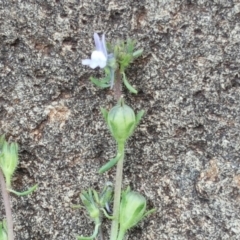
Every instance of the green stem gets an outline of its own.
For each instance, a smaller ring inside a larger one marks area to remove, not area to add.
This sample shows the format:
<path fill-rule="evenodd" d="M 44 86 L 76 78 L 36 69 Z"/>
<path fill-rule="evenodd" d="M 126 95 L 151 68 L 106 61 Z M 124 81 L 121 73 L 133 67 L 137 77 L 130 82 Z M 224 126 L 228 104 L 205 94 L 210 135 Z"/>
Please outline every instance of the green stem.
<path fill-rule="evenodd" d="M 104 237 L 102 229 L 102 225 L 100 225 L 99 228 L 99 234 L 100 240 L 104 240 Z"/>
<path fill-rule="evenodd" d="M 11 210 L 11 204 L 9 192 L 8 193 L 7 188 L 2 171 L 0 169 L 0 180 L 2 195 L 4 205 L 6 214 L 7 226 L 7 230 L 8 240 L 14 240 L 13 223 L 12 215 Z"/>
<path fill-rule="evenodd" d="M 113 212 L 114 220 L 112 221 L 111 232 L 111 236 L 110 240 L 117 240 L 118 231 L 119 221 L 119 213 L 121 196 L 122 178 L 123 169 L 124 153 L 124 143 L 119 143 L 118 146 L 118 153 L 122 153 L 121 159 L 119 160 L 117 165 L 115 185 L 114 198 Z"/>
<path fill-rule="evenodd" d="M 117 101 L 119 101 L 120 97 L 121 99 L 122 89 L 121 74 L 119 69 L 118 68 L 115 72 L 115 82 L 113 87 L 114 91 L 114 96 Z"/>

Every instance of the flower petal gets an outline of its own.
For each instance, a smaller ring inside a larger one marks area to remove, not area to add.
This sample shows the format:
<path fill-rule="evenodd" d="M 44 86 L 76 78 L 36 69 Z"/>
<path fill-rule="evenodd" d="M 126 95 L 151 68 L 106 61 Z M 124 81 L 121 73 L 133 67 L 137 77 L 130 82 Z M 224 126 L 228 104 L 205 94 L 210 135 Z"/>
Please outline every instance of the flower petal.
<path fill-rule="evenodd" d="M 97 62 L 97 66 L 102 67 L 100 68 L 104 68 L 105 67 L 107 63 L 107 59 L 103 53 L 104 52 L 98 51 L 93 51 L 91 56 L 91 60 L 94 64 L 93 65 L 94 67 Z"/>
<path fill-rule="evenodd" d="M 82 62 L 83 65 L 90 65 L 91 61 L 91 59 L 83 59 Z"/>
<path fill-rule="evenodd" d="M 99 66 L 99 62 L 95 60 L 91 60 L 91 63 L 88 65 L 93 69 L 94 69 Z"/>
<path fill-rule="evenodd" d="M 104 68 L 105 67 L 107 63 L 105 62 L 99 62 L 99 64 L 98 64 L 100 68 Z"/>
<path fill-rule="evenodd" d="M 104 54 L 106 57 L 106 59 L 108 55 L 107 52 L 105 38 L 105 34 L 103 34 L 102 37 L 101 46 L 102 44 L 102 50 Z"/>
<path fill-rule="evenodd" d="M 97 51 L 101 51 L 102 50 L 101 45 L 101 41 L 99 35 L 96 33 L 94 33 L 94 37 L 95 45 Z"/>

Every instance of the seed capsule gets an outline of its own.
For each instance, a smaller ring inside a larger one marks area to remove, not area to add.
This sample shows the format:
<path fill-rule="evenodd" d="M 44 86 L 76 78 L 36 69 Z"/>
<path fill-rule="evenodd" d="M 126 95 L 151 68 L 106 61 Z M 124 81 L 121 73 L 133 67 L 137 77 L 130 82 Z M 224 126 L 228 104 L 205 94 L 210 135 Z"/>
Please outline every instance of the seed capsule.
<path fill-rule="evenodd" d="M 136 124 L 136 117 L 134 112 L 132 108 L 124 104 L 123 100 L 121 99 L 118 104 L 111 109 L 108 114 L 107 121 L 110 130 L 113 136 L 118 143 L 123 143 L 131 136 L 134 131 Z"/>
<path fill-rule="evenodd" d="M 134 226 L 145 216 L 146 212 L 146 200 L 142 195 L 138 193 L 133 191 L 128 191 L 130 192 L 124 192 L 122 198 L 120 206 L 120 228 L 124 231 L 126 231 Z"/>

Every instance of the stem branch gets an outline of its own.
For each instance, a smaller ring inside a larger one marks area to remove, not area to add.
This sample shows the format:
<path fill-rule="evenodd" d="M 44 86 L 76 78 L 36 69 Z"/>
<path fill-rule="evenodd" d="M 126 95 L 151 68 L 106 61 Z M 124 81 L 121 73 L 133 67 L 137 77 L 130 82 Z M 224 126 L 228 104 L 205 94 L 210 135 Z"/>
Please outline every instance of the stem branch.
<path fill-rule="evenodd" d="M 0 169 L 0 179 L 1 189 L 3 200 L 4 205 L 5 209 L 7 224 L 7 232 L 8 240 L 14 240 L 13 226 L 13 222 L 11 210 L 11 205 L 9 192 L 7 190 L 6 185 L 2 171 Z"/>

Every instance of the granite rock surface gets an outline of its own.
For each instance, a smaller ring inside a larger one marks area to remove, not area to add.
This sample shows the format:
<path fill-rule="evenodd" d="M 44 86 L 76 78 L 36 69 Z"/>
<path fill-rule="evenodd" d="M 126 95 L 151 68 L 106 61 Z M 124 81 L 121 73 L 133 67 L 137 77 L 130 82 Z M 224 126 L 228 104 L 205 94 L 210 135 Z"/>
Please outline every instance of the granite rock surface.
<path fill-rule="evenodd" d="M 115 145 L 104 122 L 100 112 L 100 106 L 109 108 L 115 104 L 112 90 L 101 90 L 93 86 L 89 80 L 89 76 L 101 76 L 101 71 L 94 71 L 81 65 L 81 59 L 88 57 L 93 49 L 93 32 L 105 33 L 108 41 L 112 42 L 130 37 L 137 40 L 137 46 L 144 48 L 144 55 L 133 63 L 127 72 L 129 80 L 139 92 L 137 95 L 130 94 L 124 89 L 125 102 L 136 110 L 144 109 L 146 114 L 138 129 L 128 142 L 125 161 L 123 187 L 130 185 L 133 189 L 142 193 L 148 200 L 149 207 L 155 207 L 158 211 L 146 219 L 128 233 L 128 240 L 165 240 L 240 239 L 240 35 L 240 4 L 238 0 L 134 0 L 130 1 L 104 0 L 0 0 L 0 134 L 6 134 L 7 138 L 18 142 L 20 147 L 20 164 L 14 178 L 13 187 L 18 190 L 23 190 L 38 182 L 39 187 L 37 192 L 27 197 L 12 197 L 12 204 L 14 215 L 14 228 L 18 240 L 73 240 L 78 235 L 90 235 L 94 227 L 83 210 L 73 210 L 70 205 L 80 203 L 79 193 L 89 187 L 100 189 L 106 181 L 114 181 L 115 169 L 101 175 L 97 174 L 98 168 L 115 155 Z M 1 202 L 1 219 L 5 216 Z M 106 221 L 105 235 L 110 226 Z"/>

